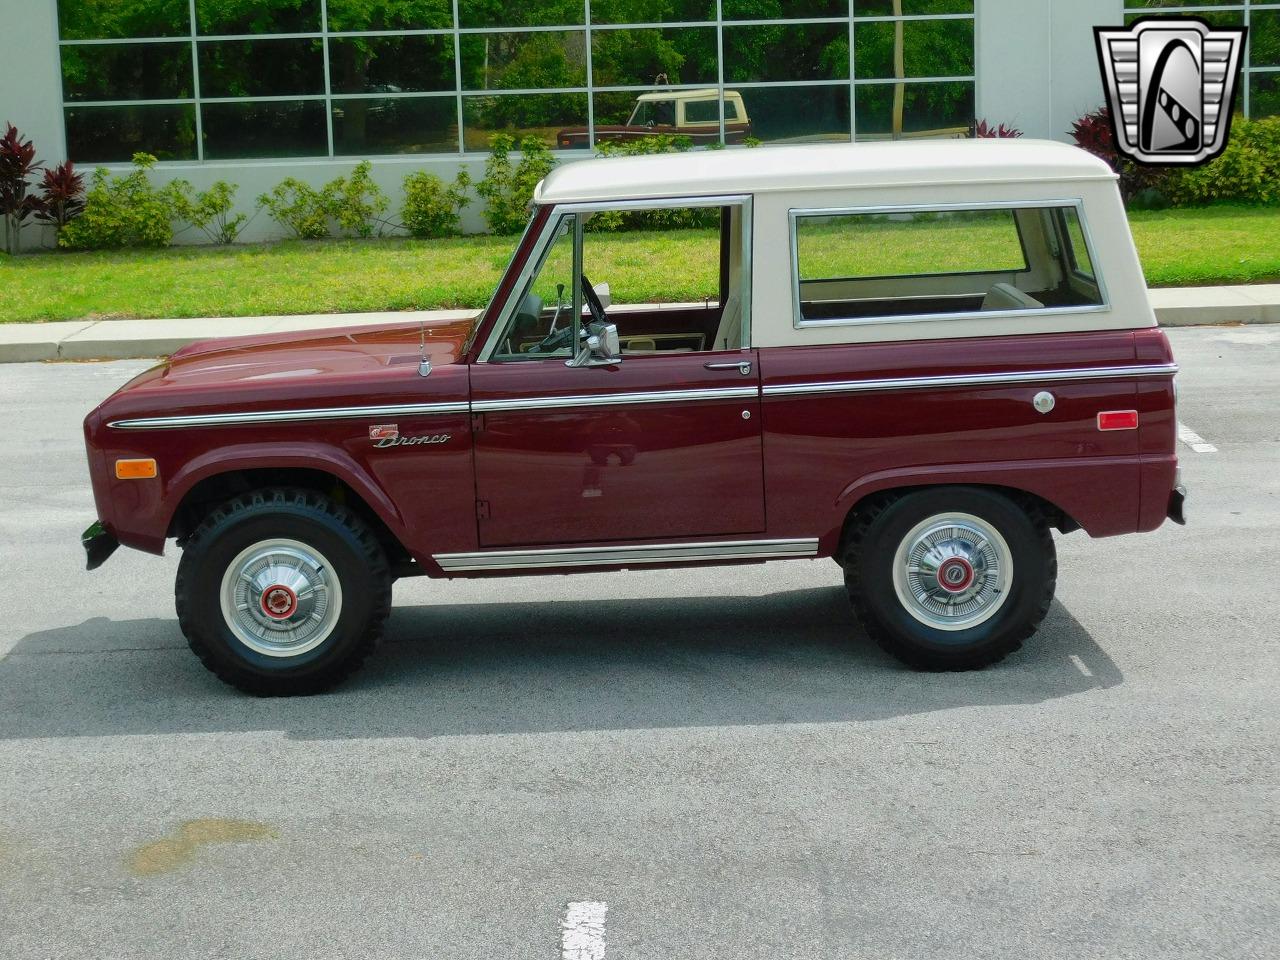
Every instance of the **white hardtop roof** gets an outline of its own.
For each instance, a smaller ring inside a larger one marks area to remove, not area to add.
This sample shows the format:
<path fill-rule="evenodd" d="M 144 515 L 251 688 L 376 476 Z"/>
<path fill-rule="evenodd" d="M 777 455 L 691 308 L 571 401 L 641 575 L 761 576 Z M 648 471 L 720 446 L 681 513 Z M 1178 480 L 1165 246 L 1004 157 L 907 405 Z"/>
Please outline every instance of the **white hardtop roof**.
<path fill-rule="evenodd" d="M 547 204 L 688 196 L 741 194 L 793 190 L 830 189 L 885 186 L 1009 182 L 1050 182 L 1116 179 L 1107 163 L 1081 149 L 1054 141 L 993 138 L 765 147 L 628 157 L 597 158 L 563 164 L 548 174 L 535 193 L 535 202 Z"/>
<path fill-rule="evenodd" d="M 645 102 L 698 99 L 715 99 L 718 92 L 716 88 L 706 88 L 702 89 L 686 89 L 666 91 L 650 92 L 642 94 L 636 98 L 637 102 Z M 732 90 L 725 90 L 726 99 L 740 98 L 740 94 Z"/>

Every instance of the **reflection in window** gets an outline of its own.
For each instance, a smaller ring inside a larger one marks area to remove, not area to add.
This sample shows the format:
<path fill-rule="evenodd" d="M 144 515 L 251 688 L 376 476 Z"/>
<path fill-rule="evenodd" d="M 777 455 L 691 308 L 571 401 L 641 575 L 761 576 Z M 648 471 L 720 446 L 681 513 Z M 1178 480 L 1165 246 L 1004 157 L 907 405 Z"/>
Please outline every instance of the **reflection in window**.
<path fill-rule="evenodd" d="M 837 85 L 796 88 L 743 88 L 741 92 L 750 126 L 750 135 L 766 142 L 845 142 L 849 141 L 850 121 L 849 87 L 846 83 Z"/>
<path fill-rule="evenodd" d="M 974 24 L 972 20 L 934 20 L 930 21 L 874 22 L 857 24 L 855 28 L 855 70 L 857 79 L 886 79 L 895 77 L 896 47 L 900 39 L 902 47 L 903 77 L 962 77 L 974 74 Z"/>
<path fill-rule="evenodd" d="M 580 132 L 587 127 L 587 102 L 585 94 L 526 94 L 497 96 L 469 95 L 463 99 L 465 147 L 469 152 L 488 152 L 493 134 L 504 133 L 514 136 L 517 141 L 525 137 L 533 137 L 552 147 L 556 146 L 560 138 L 571 139 L 575 128 Z"/>
<path fill-rule="evenodd" d="M 244 40 L 201 42 L 198 49 L 198 59 L 202 97 L 212 98 L 322 94 L 324 90 L 323 45 L 319 39 L 256 39 Z"/>
<path fill-rule="evenodd" d="M 954 82 L 896 83 L 860 85 L 855 88 L 857 140 L 881 140 L 905 137 L 948 137 L 965 136 L 974 114 L 974 84 L 971 80 Z M 901 97 L 895 96 L 900 89 Z"/>
<path fill-rule="evenodd" d="M 699 22 L 714 21 L 716 17 L 715 0 L 592 0 L 591 7 L 592 22 L 600 24 Z"/>
<path fill-rule="evenodd" d="M 865 17 L 936 15 L 957 14 L 972 14 L 974 10 L 974 0 L 854 0 L 854 18 Z"/>
<path fill-rule="evenodd" d="M 1249 38 L 1250 58 L 1250 66 L 1280 66 L 1280 9 L 1263 10 L 1255 8 L 1251 13 L 1251 21 Z"/>
<path fill-rule="evenodd" d="M 724 74 L 727 82 L 745 82 L 846 79 L 849 69 L 847 24 L 828 24 L 743 26 L 724 27 Z"/>
<path fill-rule="evenodd" d="M 334 154 L 353 156 L 369 154 L 442 153 L 456 152 L 458 148 L 456 101 L 452 95 L 444 97 L 381 98 L 337 99 L 333 101 Z"/>
<path fill-rule="evenodd" d="M 1256 118 L 1280 115 L 1280 72 L 1253 73 L 1250 78 L 1250 106 L 1251 116 Z"/>
<path fill-rule="evenodd" d="M 190 43 L 175 43 L 114 44 L 65 46 L 61 48 L 62 79 L 64 99 L 70 101 L 90 101 L 172 99 L 187 98 L 193 94 Z"/>
<path fill-rule="evenodd" d="M 189 0 L 148 0 L 148 2 L 123 4 L 109 0 L 57 0 L 60 37 L 64 40 L 141 38 L 171 36 L 190 36 Z"/>
<path fill-rule="evenodd" d="M 251 34 L 256 35 L 280 33 L 316 32 L 321 29 L 320 16 L 320 0 L 196 0 L 196 16 L 197 32 L 203 35 Z"/>
<path fill-rule="evenodd" d="M 715 83 L 717 79 L 717 45 L 715 28 L 691 28 L 598 30 L 592 34 L 593 78 L 596 86 L 647 86 L 657 84 L 684 84 Z"/>
<path fill-rule="evenodd" d="M 848 17 L 848 0 L 776 0 L 772 2 L 756 0 L 723 0 L 723 15 L 725 20 L 802 19 Z"/>
<path fill-rule="evenodd" d="M 333 93 L 384 93 L 453 91 L 455 84 L 453 40 L 447 35 L 409 35 L 411 36 L 333 38 L 329 40 L 330 80 Z"/>
<path fill-rule="evenodd" d="M 411 0 L 407 2 L 371 2 L 367 0 L 327 0 L 328 28 L 330 32 L 366 31 L 412 29 L 447 29 L 453 26 L 451 0 Z"/>
<path fill-rule="evenodd" d="M 147 152 L 162 160 L 193 160 L 197 158 L 194 107 L 189 104 L 163 104 L 101 107 L 73 107 L 65 109 L 65 120 L 68 156 L 80 164 L 126 162 L 137 152 Z"/>
<path fill-rule="evenodd" d="M 585 5 L 583 0 L 537 0 L 533 2 L 513 3 L 495 2 L 491 0 L 458 0 L 459 24 L 462 28 L 545 26 L 577 26 L 585 23 Z"/>
<path fill-rule="evenodd" d="M 205 158 L 222 159 L 295 156 L 322 156 L 327 154 L 327 136 L 324 101 L 284 101 L 236 103 L 204 103 L 201 108 Z"/>
<path fill-rule="evenodd" d="M 461 37 L 462 79 L 464 90 L 538 89 L 584 86 L 586 82 L 586 33 L 581 31 L 543 31 L 527 33 L 489 34 L 468 34 Z"/>

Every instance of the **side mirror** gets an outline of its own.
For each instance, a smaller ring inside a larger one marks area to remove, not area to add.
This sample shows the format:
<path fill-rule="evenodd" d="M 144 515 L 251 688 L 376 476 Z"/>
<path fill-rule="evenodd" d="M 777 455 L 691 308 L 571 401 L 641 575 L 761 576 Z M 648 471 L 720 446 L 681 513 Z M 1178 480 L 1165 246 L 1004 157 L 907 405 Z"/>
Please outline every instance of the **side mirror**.
<path fill-rule="evenodd" d="M 587 328 L 585 337 L 577 355 L 565 364 L 571 367 L 592 367 L 617 365 L 622 359 L 619 335 L 615 324 L 609 323 L 592 323 Z"/>

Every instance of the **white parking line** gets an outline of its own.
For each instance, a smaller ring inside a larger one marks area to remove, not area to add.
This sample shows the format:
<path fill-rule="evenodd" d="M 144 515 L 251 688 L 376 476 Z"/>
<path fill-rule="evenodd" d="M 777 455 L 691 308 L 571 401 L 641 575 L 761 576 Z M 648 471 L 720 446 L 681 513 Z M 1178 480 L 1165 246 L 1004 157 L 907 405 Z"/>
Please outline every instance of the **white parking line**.
<path fill-rule="evenodd" d="M 603 960 L 605 953 L 605 920 L 608 907 L 606 902 L 568 902 L 562 924 L 562 960 Z"/>
<path fill-rule="evenodd" d="M 1212 453 L 1217 452 L 1217 447 L 1207 442 L 1183 423 L 1178 422 L 1178 439 L 1189 446 L 1195 453 Z"/>

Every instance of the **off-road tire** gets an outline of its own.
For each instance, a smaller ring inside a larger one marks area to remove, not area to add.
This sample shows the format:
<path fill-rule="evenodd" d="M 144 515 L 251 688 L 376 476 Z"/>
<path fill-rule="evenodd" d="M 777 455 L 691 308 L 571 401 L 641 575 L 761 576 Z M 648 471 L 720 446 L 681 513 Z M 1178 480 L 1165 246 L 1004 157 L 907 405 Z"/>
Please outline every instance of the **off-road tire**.
<path fill-rule="evenodd" d="M 842 559 L 849 599 L 866 632 L 888 653 L 916 670 L 953 671 L 979 669 L 1004 659 L 1034 633 L 1050 608 L 1054 595 L 1057 571 L 1056 553 L 1046 517 L 1035 501 L 1014 499 L 996 491 L 971 487 L 935 487 L 909 493 L 879 497 L 859 506 L 846 529 Z M 1012 581 L 1003 604 L 988 620 L 965 629 L 951 631 L 936 629 L 915 618 L 896 594 L 892 569 L 899 546 L 912 529 L 931 516 L 959 512 L 976 516 L 994 528 L 1005 539 L 1012 557 Z"/>
<path fill-rule="evenodd" d="M 382 545 L 356 514 L 315 491 L 292 488 L 268 488 L 237 496 L 212 510 L 186 542 L 174 587 L 179 624 L 193 652 L 211 672 L 233 687 L 258 696 L 311 695 L 329 689 L 357 670 L 376 646 L 391 605 L 391 573 Z M 333 631 L 315 648 L 295 657 L 277 658 L 263 655 L 243 643 L 229 626 L 220 606 L 223 574 L 241 551 L 260 541 L 283 537 L 316 547 L 327 558 L 341 588 L 342 602 Z"/>

